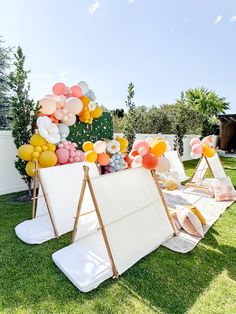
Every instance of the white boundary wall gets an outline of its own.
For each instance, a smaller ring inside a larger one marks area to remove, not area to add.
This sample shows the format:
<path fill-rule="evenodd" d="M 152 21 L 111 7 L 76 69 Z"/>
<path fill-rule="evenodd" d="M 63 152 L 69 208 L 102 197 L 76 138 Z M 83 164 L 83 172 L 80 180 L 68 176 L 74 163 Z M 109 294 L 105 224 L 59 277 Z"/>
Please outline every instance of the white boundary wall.
<path fill-rule="evenodd" d="M 0 131 L 0 195 L 20 191 L 27 190 L 27 187 L 22 179 L 21 179 L 19 174 L 15 168 L 14 162 L 17 152 L 12 138 L 11 131 Z M 173 150 L 174 144 L 174 135 L 170 134 L 137 134 L 136 137 L 138 139 L 145 139 L 146 137 L 150 137 L 154 138 L 158 136 L 162 137 L 166 140 L 168 140 Z M 199 137 L 199 135 L 186 135 L 184 139 L 184 154 L 181 160 L 190 160 L 191 156 L 190 143 L 189 145 L 190 140 L 194 137 Z M 114 136 L 123 135 L 115 133 Z"/>
<path fill-rule="evenodd" d="M 27 186 L 21 178 L 18 172 L 15 168 L 14 162 L 17 152 L 11 133 L 11 131 L 0 131 L 0 195 L 20 191 L 27 190 Z"/>

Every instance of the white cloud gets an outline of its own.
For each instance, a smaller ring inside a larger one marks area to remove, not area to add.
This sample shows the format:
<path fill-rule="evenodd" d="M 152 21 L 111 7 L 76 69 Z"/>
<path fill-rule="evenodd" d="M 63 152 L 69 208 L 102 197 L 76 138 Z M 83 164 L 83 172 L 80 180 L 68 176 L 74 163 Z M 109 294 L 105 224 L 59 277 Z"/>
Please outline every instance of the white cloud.
<path fill-rule="evenodd" d="M 134 3 L 135 0 L 126 0 L 127 2 L 131 4 Z"/>
<path fill-rule="evenodd" d="M 218 24 L 222 19 L 223 17 L 220 15 L 219 17 L 218 15 L 212 25 L 214 26 Z"/>
<path fill-rule="evenodd" d="M 90 15 L 92 16 L 97 11 L 100 6 L 100 4 L 99 0 L 95 0 L 95 2 L 89 6 L 88 10 Z"/>
<path fill-rule="evenodd" d="M 68 72 L 64 71 L 62 71 L 59 73 L 59 77 L 62 78 L 66 78 L 68 76 Z"/>
<path fill-rule="evenodd" d="M 230 22 L 236 22 L 236 15 L 234 16 L 233 16 L 230 18 Z"/>
<path fill-rule="evenodd" d="M 50 78 L 50 74 L 48 73 L 41 73 L 43 74 L 37 73 L 32 73 L 33 76 L 37 78 L 44 79 L 46 80 Z"/>

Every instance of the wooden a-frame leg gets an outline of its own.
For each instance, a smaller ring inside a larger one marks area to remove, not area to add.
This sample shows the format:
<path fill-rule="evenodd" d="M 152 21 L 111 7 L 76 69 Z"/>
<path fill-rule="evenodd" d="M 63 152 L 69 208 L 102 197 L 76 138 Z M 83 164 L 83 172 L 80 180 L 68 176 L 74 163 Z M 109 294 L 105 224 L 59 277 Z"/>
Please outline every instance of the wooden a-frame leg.
<path fill-rule="evenodd" d="M 36 192 L 38 180 L 38 162 L 39 161 L 35 160 L 34 165 L 34 179 L 33 190 L 33 194 L 32 211 L 32 219 L 35 218 L 36 212 Z"/>

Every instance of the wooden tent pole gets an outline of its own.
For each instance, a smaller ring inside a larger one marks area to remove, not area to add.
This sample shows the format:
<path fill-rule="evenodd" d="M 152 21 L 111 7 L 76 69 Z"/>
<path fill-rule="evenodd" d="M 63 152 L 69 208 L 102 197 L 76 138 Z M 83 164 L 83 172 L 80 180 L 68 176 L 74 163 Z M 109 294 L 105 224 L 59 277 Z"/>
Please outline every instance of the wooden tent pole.
<path fill-rule="evenodd" d="M 174 233 L 176 236 L 178 232 L 177 231 L 174 223 L 173 218 L 170 214 L 163 194 L 159 184 L 155 170 L 153 170 L 155 169 L 151 170 L 151 173 L 153 178 L 158 191 L 160 196 L 166 213 L 169 221 L 172 227 Z"/>
<path fill-rule="evenodd" d="M 81 211 L 84 195 L 87 182 L 89 168 L 84 166 L 83 168 L 84 170 L 84 175 L 81 190 L 78 204 L 77 208 L 77 212 L 76 215 L 73 229 L 72 238 L 71 242 L 73 243 L 74 242 L 77 231 L 77 229 L 79 218 L 81 214 Z"/>
<path fill-rule="evenodd" d="M 87 181 L 91 195 L 94 205 L 98 219 L 101 229 L 105 244 L 110 261 L 112 268 L 113 273 L 116 278 L 118 278 L 119 275 L 114 261 L 109 243 L 106 233 L 105 228 L 99 209 L 98 205 L 93 188 L 90 179 L 88 174 L 88 176 Z M 86 167 L 85 165 L 84 167 Z"/>
<path fill-rule="evenodd" d="M 36 192 L 38 180 L 38 162 L 36 159 L 34 162 L 34 177 L 33 194 L 32 211 L 32 219 L 35 218 L 36 212 Z"/>
<path fill-rule="evenodd" d="M 44 186 L 42 180 L 40 176 L 40 172 L 38 170 L 38 177 L 42 190 L 45 201 L 49 215 L 51 221 L 55 236 L 58 237 L 58 232 L 55 224 L 54 219 L 52 215 L 51 210 L 48 199 L 47 198 L 47 194 L 46 194 Z"/>

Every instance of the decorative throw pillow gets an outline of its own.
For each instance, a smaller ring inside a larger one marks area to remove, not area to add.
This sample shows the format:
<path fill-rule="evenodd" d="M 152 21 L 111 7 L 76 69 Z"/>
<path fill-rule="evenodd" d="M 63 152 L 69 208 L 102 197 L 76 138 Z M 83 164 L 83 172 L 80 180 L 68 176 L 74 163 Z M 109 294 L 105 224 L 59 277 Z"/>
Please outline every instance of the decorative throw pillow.
<path fill-rule="evenodd" d="M 215 183 L 212 187 L 213 193 L 214 191 L 215 200 L 218 201 L 230 201 L 234 200 L 233 194 L 232 191 L 232 187 L 226 184 L 220 183 L 216 184 Z"/>
<path fill-rule="evenodd" d="M 207 224 L 206 223 L 206 221 L 204 217 L 198 208 L 193 205 L 189 206 L 186 207 L 188 208 L 198 217 L 202 224 L 203 225 Z"/>
<path fill-rule="evenodd" d="M 176 208 L 176 212 L 178 220 L 183 229 L 188 233 L 194 236 L 199 237 L 203 237 L 204 235 L 202 226 L 201 222 L 197 216 L 189 209 L 186 207 L 177 205 Z"/>

